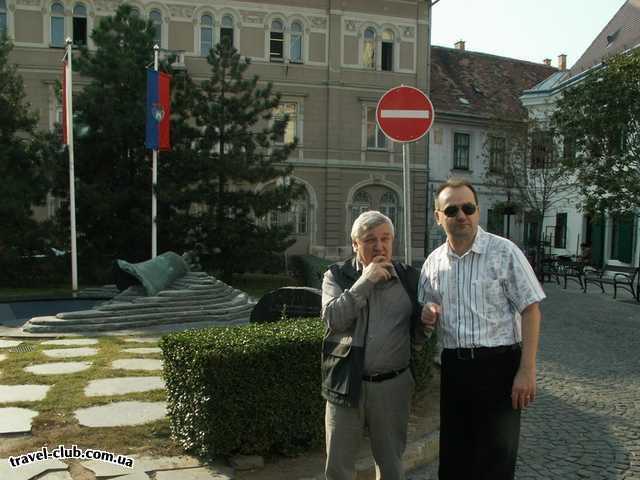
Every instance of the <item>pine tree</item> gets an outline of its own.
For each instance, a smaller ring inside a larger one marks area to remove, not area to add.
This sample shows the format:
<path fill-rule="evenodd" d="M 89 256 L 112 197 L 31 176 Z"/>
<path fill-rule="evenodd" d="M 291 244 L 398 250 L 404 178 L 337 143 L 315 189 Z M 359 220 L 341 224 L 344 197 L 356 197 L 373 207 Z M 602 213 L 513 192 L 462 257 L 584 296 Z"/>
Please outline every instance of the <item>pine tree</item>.
<path fill-rule="evenodd" d="M 46 174 L 48 163 L 55 154 L 51 136 L 37 130 L 37 116 L 29 110 L 31 106 L 27 103 L 22 78 L 18 75 L 16 66 L 9 63 L 9 54 L 13 46 L 6 37 L 0 35 L 0 177 L 2 181 L 0 192 L 0 255 L 3 265 L 0 269 L 6 271 L 9 265 L 43 250 L 46 242 L 43 233 L 42 226 L 33 219 L 33 206 L 45 204 L 50 181 Z"/>
<path fill-rule="evenodd" d="M 291 208 L 291 202 L 300 193 L 300 187 L 287 179 L 293 167 L 286 160 L 296 146 L 297 140 L 283 144 L 282 139 L 288 117 L 273 114 L 280 103 L 280 95 L 273 92 L 272 84 L 260 85 L 257 76 L 245 78 L 249 62 L 227 43 L 221 43 L 210 51 L 207 59 L 211 67 L 211 78 L 201 84 L 192 110 L 198 134 L 191 143 L 192 154 L 191 165 L 185 167 L 191 175 L 191 181 L 166 191 L 163 203 L 173 205 L 173 216 L 184 229 L 184 236 L 188 245 L 201 251 L 203 264 L 220 271 L 225 281 L 230 281 L 233 273 L 260 266 L 265 259 L 286 249 L 291 243 L 291 225 L 268 225 L 265 220 L 268 215 L 286 212 Z M 168 162 L 163 168 L 176 168 Z M 159 189 L 161 197 L 164 187 Z"/>

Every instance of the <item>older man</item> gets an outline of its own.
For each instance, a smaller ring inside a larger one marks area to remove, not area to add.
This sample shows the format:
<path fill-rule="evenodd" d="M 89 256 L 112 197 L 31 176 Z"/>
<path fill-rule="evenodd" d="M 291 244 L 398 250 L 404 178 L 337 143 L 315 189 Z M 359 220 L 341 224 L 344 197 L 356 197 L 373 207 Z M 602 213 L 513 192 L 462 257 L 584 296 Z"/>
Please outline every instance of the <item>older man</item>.
<path fill-rule="evenodd" d="M 349 261 L 333 265 L 325 274 L 323 282 L 322 315 L 326 328 L 322 359 L 322 394 L 327 401 L 325 418 L 327 459 L 325 472 L 327 480 L 352 480 L 354 475 L 355 457 L 364 428 L 368 429 L 379 478 L 386 480 L 400 480 L 405 478 L 401 460 L 405 449 L 410 402 L 414 381 L 410 367 L 412 343 L 422 331 L 420 320 L 421 308 L 417 302 L 418 271 L 409 266 L 392 261 L 394 230 L 391 220 L 380 212 L 370 210 L 360 215 L 353 224 L 351 235 L 355 256 Z"/>
<path fill-rule="evenodd" d="M 435 219 L 447 234 L 447 241 L 429 255 L 420 274 L 419 300 L 427 305 L 423 311 L 423 321 L 432 326 L 438 321 L 442 346 L 440 458 L 439 480 L 511 480 L 514 476 L 520 428 L 520 411 L 534 402 L 536 391 L 536 356 L 541 315 L 538 303 L 546 297 L 525 257 L 511 241 L 486 232 L 478 226 L 480 217 L 476 190 L 467 180 L 451 179 L 437 188 L 435 202 Z"/>

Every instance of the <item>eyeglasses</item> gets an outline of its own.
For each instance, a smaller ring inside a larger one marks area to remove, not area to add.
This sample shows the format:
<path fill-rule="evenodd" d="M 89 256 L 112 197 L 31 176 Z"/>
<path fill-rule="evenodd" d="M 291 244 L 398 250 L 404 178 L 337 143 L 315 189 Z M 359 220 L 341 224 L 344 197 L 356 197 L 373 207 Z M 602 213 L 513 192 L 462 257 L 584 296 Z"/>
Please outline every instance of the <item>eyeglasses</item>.
<path fill-rule="evenodd" d="M 444 210 L 438 210 L 443 212 L 446 216 L 451 218 L 456 217 L 460 209 L 467 216 L 473 215 L 477 211 L 477 206 L 473 203 L 465 203 L 459 206 L 457 205 L 451 205 L 447 206 Z"/>

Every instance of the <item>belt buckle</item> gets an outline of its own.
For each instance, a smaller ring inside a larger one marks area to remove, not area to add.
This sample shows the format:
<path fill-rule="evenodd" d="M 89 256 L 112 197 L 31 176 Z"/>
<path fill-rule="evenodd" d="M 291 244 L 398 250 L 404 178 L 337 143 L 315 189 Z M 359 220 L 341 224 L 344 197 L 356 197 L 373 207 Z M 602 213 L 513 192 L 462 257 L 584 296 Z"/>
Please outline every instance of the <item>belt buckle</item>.
<path fill-rule="evenodd" d="M 460 348 L 456 349 L 456 355 L 457 359 L 462 360 L 472 360 L 475 358 L 474 353 L 474 348 L 470 348 L 462 349 L 464 348 Z M 469 352 L 467 353 L 461 353 L 463 352 Z"/>

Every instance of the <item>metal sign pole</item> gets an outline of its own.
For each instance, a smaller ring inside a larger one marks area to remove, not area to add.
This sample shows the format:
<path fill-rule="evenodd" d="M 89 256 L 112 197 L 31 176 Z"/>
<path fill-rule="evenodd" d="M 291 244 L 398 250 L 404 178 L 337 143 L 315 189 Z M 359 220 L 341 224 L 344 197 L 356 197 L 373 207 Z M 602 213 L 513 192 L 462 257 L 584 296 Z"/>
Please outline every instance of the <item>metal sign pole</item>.
<path fill-rule="evenodd" d="M 409 143 L 402 143 L 403 159 L 403 184 L 404 206 L 404 240 L 405 262 L 406 264 L 411 265 L 412 261 L 411 242 L 411 214 L 410 191 L 410 168 Z"/>

